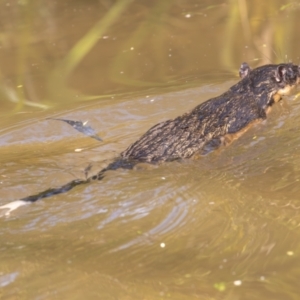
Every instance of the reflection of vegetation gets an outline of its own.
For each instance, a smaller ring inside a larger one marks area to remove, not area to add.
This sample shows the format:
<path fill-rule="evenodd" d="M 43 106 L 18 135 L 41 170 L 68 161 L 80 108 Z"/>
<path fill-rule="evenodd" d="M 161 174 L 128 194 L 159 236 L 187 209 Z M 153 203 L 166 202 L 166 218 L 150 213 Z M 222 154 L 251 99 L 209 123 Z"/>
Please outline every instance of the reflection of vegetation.
<path fill-rule="evenodd" d="M 260 58 L 261 63 L 280 62 L 285 59 L 280 51 L 284 49 L 287 53 L 291 53 L 292 42 L 288 43 L 289 37 L 293 37 L 293 29 L 296 28 L 294 21 L 296 14 L 290 14 L 288 22 L 283 22 L 279 13 L 287 9 L 293 9 L 297 7 L 292 3 L 282 5 L 282 1 L 265 1 L 264 3 L 259 0 L 250 2 L 245 0 L 238 0 L 240 1 L 230 0 L 229 16 L 225 30 L 224 47 L 221 55 L 223 64 L 231 67 L 234 65 L 236 52 L 235 49 L 239 49 L 240 42 L 244 43 L 249 59 L 256 59 Z M 240 29 L 240 24 L 242 25 Z"/>
<path fill-rule="evenodd" d="M 55 101 L 84 100 L 108 97 L 136 89 L 174 85 L 174 80 L 180 76 L 190 76 L 204 72 L 217 62 L 226 68 L 236 70 L 238 56 L 240 60 L 262 58 L 262 63 L 274 61 L 274 52 L 284 49 L 288 53 L 292 53 L 296 18 L 296 10 L 300 7 L 296 3 L 277 0 L 261 1 L 231 0 L 226 6 L 217 0 L 206 7 L 197 0 L 184 0 L 178 3 L 171 0 L 149 2 L 145 1 L 122 0 L 116 1 L 108 7 L 109 1 L 100 0 L 98 4 L 94 3 L 92 9 L 99 9 L 101 16 L 91 18 L 89 30 L 86 18 L 84 28 L 72 32 L 71 26 L 77 19 L 69 21 L 73 7 L 92 5 L 85 2 L 67 2 L 70 13 L 65 17 L 61 11 L 59 3 L 32 1 L 20 1 L 13 6 L 10 12 L 0 12 L 3 22 L 0 42 L 2 54 L 0 91 L 2 101 L 13 103 L 10 107 L 19 110 L 25 105 L 46 109 L 48 100 Z M 103 96 L 82 95 L 70 88 L 70 83 L 74 78 L 79 65 L 84 65 L 96 47 L 100 53 L 98 61 L 101 65 L 88 76 L 101 77 Z M 289 11 L 289 22 L 284 22 L 281 15 Z M 284 59 L 283 54 L 278 53 L 275 61 Z M 101 38 L 109 35 L 107 45 Z M 10 73 L 17 74 L 11 78 Z M 218 26 L 218 30 L 213 29 Z"/>
<path fill-rule="evenodd" d="M 158 35 L 156 41 L 151 47 L 155 52 L 156 57 L 160 59 L 160 63 L 161 65 L 164 59 L 165 58 L 161 57 L 162 51 L 161 47 L 163 47 L 162 43 L 163 37 L 159 32 L 162 27 L 163 15 L 166 14 L 169 8 L 172 4 L 170 0 L 166 1 L 166 0 L 157 3 L 152 9 L 146 18 L 141 23 L 138 27 L 133 33 L 125 42 L 123 48 L 126 49 L 138 50 L 143 42 L 144 44 L 146 39 L 151 39 L 150 35 L 155 31 Z M 135 51 L 128 51 L 125 56 L 122 52 L 118 54 L 115 60 L 112 65 L 111 76 L 114 80 L 123 84 L 138 86 L 154 86 L 158 84 L 151 82 L 147 82 L 140 80 L 136 80 L 129 77 L 123 75 L 119 70 L 128 70 L 130 66 L 134 66 L 135 56 Z M 156 71 L 158 72 L 162 72 L 162 66 Z"/>
<path fill-rule="evenodd" d="M 119 0 L 107 13 L 104 17 L 97 22 L 76 44 L 70 51 L 67 55 L 62 64 L 60 68 L 66 78 L 74 69 L 89 52 L 95 45 L 99 39 L 112 24 L 117 21 L 117 20 L 120 15 L 127 7 L 133 0 Z"/>
<path fill-rule="evenodd" d="M 16 86 L 15 88 L 7 84 L 3 83 L 4 79 L 4 75 L 0 74 L 1 83 L 0 84 L 0 92 L 1 98 L 7 99 L 11 102 L 16 104 L 15 110 L 18 110 L 22 108 L 24 104 L 26 105 L 43 109 L 47 108 L 47 106 L 43 104 L 26 99 L 24 91 L 24 88 L 26 80 L 26 66 L 28 53 L 29 51 L 28 42 L 32 33 L 33 11 L 26 6 L 24 6 L 20 0 L 20 12 L 22 24 L 19 28 L 20 34 L 20 38 L 18 42 L 18 47 L 16 55 L 17 67 Z M 2 35 L 1 40 L 2 44 L 8 43 L 9 36 Z M 35 2 L 33 0 L 32 4 Z M 9 33 L 6 34 L 9 35 Z"/>

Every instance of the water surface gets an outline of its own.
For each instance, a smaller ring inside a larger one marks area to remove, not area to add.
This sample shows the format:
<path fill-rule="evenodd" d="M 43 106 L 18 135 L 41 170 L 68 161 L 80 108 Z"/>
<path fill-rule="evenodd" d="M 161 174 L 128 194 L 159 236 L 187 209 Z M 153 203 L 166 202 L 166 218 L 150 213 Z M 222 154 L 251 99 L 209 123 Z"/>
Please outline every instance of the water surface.
<path fill-rule="evenodd" d="M 55 196 L 21 208 L 9 216 L 0 218 L 0 299 L 295 299 L 299 299 L 300 253 L 299 233 L 300 127 L 300 103 L 291 96 L 274 108 L 267 122 L 257 125 L 227 148 L 196 160 L 167 163 L 157 167 L 109 171 L 103 181 L 80 186 L 65 194 Z M 253 67 L 272 62 L 293 61 L 299 64 L 299 6 L 297 2 L 283 1 L 221 1 L 164 1 L 37 1 L 1 2 L 0 61 L 1 65 L 0 174 L 0 205 L 85 176 L 85 168 L 91 163 L 90 175 L 95 174 L 154 124 L 182 114 L 200 103 L 225 91 L 236 82 L 240 62 L 247 61 Z M 48 118 L 59 118 L 85 121 L 97 131 L 103 142 L 84 136 L 66 124 Z"/>

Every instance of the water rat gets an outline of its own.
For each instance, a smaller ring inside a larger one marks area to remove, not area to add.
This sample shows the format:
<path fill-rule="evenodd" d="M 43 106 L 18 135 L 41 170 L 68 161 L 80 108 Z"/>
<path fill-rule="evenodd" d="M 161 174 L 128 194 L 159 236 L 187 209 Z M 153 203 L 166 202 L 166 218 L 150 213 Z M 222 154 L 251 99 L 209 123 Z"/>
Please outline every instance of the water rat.
<path fill-rule="evenodd" d="M 6 214 L 20 206 L 37 200 L 66 192 L 80 184 L 88 183 L 92 180 L 100 180 L 105 176 L 105 172 L 109 170 L 115 170 L 120 168 L 131 169 L 138 163 L 143 162 L 154 164 L 193 157 L 195 155 L 204 155 L 221 146 L 229 144 L 243 133 L 252 125 L 267 118 L 268 113 L 273 105 L 300 83 L 300 66 L 290 63 L 264 65 L 252 70 L 247 63 L 242 63 L 239 73 L 242 79 L 221 95 L 200 104 L 190 111 L 176 118 L 159 123 L 151 128 L 135 142 L 120 154 L 118 158 L 97 174 L 85 180 L 74 180 L 58 188 L 51 188 L 38 194 L 9 203 L 0 207 L 7 210 Z"/>

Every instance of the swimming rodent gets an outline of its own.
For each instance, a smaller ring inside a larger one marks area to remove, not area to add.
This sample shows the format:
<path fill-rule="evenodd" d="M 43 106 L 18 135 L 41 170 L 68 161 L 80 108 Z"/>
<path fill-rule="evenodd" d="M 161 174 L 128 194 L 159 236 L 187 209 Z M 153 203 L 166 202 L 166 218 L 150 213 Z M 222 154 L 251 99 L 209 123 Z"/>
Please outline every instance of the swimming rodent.
<path fill-rule="evenodd" d="M 277 102 L 292 89 L 300 84 L 300 66 L 289 63 L 265 65 L 251 70 L 247 63 L 242 63 L 239 73 L 242 79 L 220 96 L 210 99 L 184 114 L 174 119 L 161 122 L 151 128 L 140 138 L 119 155 L 120 156 L 97 174 L 85 180 L 76 179 L 58 188 L 51 188 L 38 194 L 31 196 L 3 205 L 0 209 L 6 209 L 6 215 L 21 205 L 37 201 L 37 200 L 66 192 L 78 185 L 90 182 L 92 180 L 102 180 L 106 171 L 120 169 L 131 169 L 138 163 L 143 162 L 154 164 L 170 161 L 189 158 L 198 155 L 204 155 L 221 146 L 226 145 L 238 137 L 254 124 L 265 119 L 273 104 Z"/>

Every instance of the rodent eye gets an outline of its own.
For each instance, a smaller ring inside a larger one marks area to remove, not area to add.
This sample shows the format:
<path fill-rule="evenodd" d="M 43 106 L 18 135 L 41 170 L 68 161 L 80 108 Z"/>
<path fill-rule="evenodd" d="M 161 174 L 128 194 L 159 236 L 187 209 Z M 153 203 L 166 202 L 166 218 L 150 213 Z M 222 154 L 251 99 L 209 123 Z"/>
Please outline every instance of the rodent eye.
<path fill-rule="evenodd" d="M 287 82 L 291 80 L 295 80 L 297 76 L 293 69 L 289 66 L 283 65 L 279 65 L 276 71 L 275 78 L 276 82 L 280 83 L 280 82 L 284 81 Z"/>
<path fill-rule="evenodd" d="M 296 77 L 296 75 L 292 68 L 288 68 L 287 73 L 287 77 L 290 79 L 295 79 Z"/>

